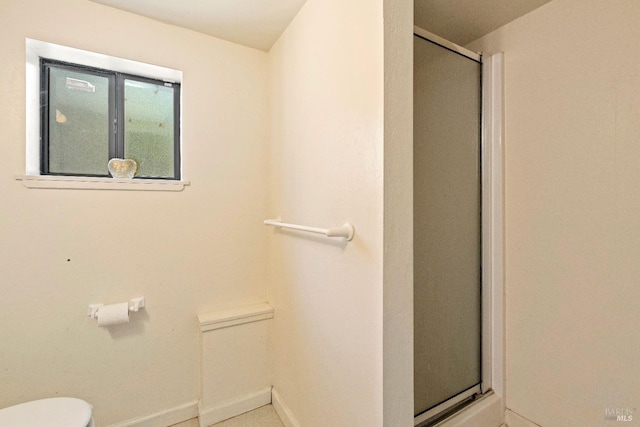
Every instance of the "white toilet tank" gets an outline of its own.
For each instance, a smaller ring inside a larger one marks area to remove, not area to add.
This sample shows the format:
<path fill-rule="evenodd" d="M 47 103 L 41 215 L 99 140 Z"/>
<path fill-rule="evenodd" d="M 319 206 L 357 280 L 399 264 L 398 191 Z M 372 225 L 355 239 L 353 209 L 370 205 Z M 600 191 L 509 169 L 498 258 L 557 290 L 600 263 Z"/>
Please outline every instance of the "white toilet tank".
<path fill-rule="evenodd" d="M 50 398 L 28 402 L 2 409 L 0 409 L 0 427 L 93 427 L 92 414 L 92 406 L 83 400 L 75 398 L 63 397 L 58 398 Z"/>

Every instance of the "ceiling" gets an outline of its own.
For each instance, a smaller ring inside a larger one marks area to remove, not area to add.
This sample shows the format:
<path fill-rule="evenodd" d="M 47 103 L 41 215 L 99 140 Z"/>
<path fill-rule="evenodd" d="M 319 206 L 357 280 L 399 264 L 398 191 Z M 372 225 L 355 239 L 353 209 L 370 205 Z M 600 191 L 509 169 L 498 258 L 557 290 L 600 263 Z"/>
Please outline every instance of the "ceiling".
<path fill-rule="evenodd" d="M 103 4 L 213 36 L 219 38 L 265 51 L 269 50 L 287 27 L 307 0 L 151 0 L 91 0 Z"/>
<path fill-rule="evenodd" d="M 457 44 L 463 46 L 487 34 L 547 3 L 552 0 L 414 0 L 414 24 L 421 28 Z"/>
<path fill-rule="evenodd" d="M 223 39 L 265 51 L 269 50 L 307 0 L 107 0 L 91 0 L 96 2 Z M 415 24 L 428 31 L 461 45 L 465 45 L 544 4 L 552 0 L 414 0 Z"/>

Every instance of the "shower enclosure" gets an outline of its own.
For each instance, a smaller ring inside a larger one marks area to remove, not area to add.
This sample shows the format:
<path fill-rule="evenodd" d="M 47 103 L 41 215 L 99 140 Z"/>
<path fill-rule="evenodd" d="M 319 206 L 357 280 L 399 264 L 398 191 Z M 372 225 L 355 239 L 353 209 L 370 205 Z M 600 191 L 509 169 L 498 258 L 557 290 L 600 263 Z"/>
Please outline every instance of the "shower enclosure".
<path fill-rule="evenodd" d="M 490 161 L 483 148 L 483 68 L 481 56 L 415 27 L 414 34 L 414 412 L 416 425 L 430 425 L 490 389 L 491 352 L 490 343 L 490 266 L 492 247 L 485 242 L 491 230 L 491 201 L 483 190 L 489 182 Z"/>

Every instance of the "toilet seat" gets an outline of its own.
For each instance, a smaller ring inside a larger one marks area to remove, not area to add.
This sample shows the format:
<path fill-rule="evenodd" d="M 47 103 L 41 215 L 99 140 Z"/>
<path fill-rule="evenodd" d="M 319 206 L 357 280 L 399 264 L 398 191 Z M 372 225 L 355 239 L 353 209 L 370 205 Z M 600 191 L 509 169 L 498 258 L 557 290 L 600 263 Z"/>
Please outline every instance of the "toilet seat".
<path fill-rule="evenodd" d="M 59 398 L 50 398 L 28 402 L 2 409 L 0 409 L 0 426 L 41 427 L 86 427 L 94 425 L 91 421 L 92 409 L 91 405 L 81 399 L 65 397 Z"/>

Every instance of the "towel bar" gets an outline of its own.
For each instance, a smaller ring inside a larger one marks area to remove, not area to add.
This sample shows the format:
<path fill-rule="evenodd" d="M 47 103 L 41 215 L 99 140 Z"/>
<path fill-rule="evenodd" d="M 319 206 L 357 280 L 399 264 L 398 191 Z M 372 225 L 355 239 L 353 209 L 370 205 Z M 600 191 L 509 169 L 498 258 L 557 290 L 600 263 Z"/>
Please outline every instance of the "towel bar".
<path fill-rule="evenodd" d="M 286 228 L 313 233 L 322 234 L 328 237 L 340 237 L 344 238 L 348 241 L 352 240 L 354 236 L 354 228 L 352 224 L 346 223 L 339 227 L 325 229 L 316 227 L 312 227 L 294 224 L 284 223 L 279 219 L 270 219 L 264 220 L 264 224 L 281 228 Z"/>

